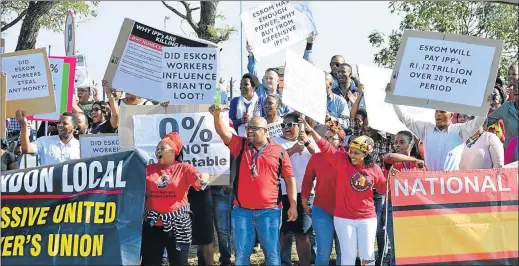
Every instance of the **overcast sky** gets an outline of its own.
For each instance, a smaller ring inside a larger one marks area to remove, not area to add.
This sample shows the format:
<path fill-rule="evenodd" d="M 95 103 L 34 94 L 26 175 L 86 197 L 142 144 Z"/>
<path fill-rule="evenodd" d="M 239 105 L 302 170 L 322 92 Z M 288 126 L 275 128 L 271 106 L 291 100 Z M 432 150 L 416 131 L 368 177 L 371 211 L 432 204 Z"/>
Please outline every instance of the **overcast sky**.
<path fill-rule="evenodd" d="M 388 34 L 393 29 L 397 28 L 400 20 L 398 15 L 390 14 L 387 1 L 339 1 L 335 2 L 321 1 L 312 1 L 310 5 L 319 34 L 313 46 L 315 65 L 325 70 L 329 70 L 328 64 L 331 56 L 338 54 L 343 55 L 348 63 L 373 65 L 373 55 L 378 51 L 370 45 L 367 37 L 374 29 Z M 98 7 L 98 16 L 77 25 L 76 38 L 76 47 L 79 52 L 86 55 L 90 78 L 98 81 L 102 79 L 123 20 L 126 17 L 159 29 L 164 29 L 164 21 L 165 15 L 171 17 L 166 22 L 166 31 L 177 34 L 195 37 L 194 32 L 185 21 L 181 23 L 181 19 L 157 1 L 124 2 L 120 1 L 101 1 Z M 219 2 L 218 11 L 226 17 L 226 21 L 219 21 L 217 25 L 227 24 L 237 28 L 238 32 L 220 46 L 223 50 L 220 58 L 221 76 L 228 82 L 230 78 L 239 79 L 242 72 L 246 72 L 246 53 L 245 46 L 246 34 L 243 32 L 243 42 L 240 35 L 240 2 L 236 1 Z M 51 55 L 64 55 L 64 34 L 41 30 L 38 37 L 36 48 L 51 46 Z M 284 65 L 285 52 L 280 52 L 270 56 L 258 59 L 258 73 L 262 73 L 266 68 Z M 14 51 L 16 44 L 21 22 L 2 34 L 6 41 L 6 52 Z M 265 2 L 250 2 L 242 2 L 243 12 Z M 295 52 L 303 54 L 305 45 L 304 41 L 289 48 Z M 183 5 L 174 1 L 167 2 L 183 12 Z M 243 46 L 243 57 L 238 53 Z M 199 2 L 193 2 L 192 7 L 197 6 Z M 198 11 L 194 13 L 198 22 Z M 235 82 L 236 87 L 240 82 Z"/>

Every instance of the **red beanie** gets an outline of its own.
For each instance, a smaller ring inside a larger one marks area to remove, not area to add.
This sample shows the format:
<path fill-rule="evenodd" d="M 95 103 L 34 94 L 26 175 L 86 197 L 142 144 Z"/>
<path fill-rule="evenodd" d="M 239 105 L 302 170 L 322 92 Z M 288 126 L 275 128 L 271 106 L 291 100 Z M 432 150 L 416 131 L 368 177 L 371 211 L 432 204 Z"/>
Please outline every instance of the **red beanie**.
<path fill-rule="evenodd" d="M 182 141 L 180 135 L 176 132 L 171 132 L 167 134 L 166 134 L 162 140 L 160 141 L 169 146 L 173 149 L 174 149 L 176 154 L 179 154 L 181 151 L 183 144 L 182 146 Z"/>

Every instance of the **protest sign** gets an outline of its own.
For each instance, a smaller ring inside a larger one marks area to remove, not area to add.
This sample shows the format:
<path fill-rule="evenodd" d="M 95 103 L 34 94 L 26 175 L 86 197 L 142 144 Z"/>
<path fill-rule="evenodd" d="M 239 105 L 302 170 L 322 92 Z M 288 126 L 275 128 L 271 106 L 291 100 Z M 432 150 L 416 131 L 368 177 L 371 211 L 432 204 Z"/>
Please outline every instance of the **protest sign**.
<path fill-rule="evenodd" d="M 399 172 L 391 185 L 396 262 L 399 265 L 417 264 L 474 265 L 479 264 L 518 265 L 518 245 L 517 238 L 509 237 L 518 235 L 518 170 L 514 169 L 499 169 L 423 172 Z"/>
<path fill-rule="evenodd" d="M 193 104 L 208 104 L 212 103 L 217 84 L 218 66 L 218 62 L 219 52 L 217 48 L 179 47 L 163 47 L 162 70 L 162 97 L 163 101 L 170 100 L 172 105 Z"/>
<path fill-rule="evenodd" d="M 281 122 L 275 122 L 277 123 L 272 123 L 268 124 L 268 132 L 269 138 L 279 137 L 283 136 L 283 131 L 281 127 Z"/>
<path fill-rule="evenodd" d="M 65 52 L 67 56 L 73 56 L 75 53 L 75 20 L 73 15 L 72 10 L 68 10 L 66 15 L 65 26 L 64 36 Z"/>
<path fill-rule="evenodd" d="M 304 114 L 319 123 L 324 125 L 327 111 L 327 96 L 325 80 L 325 72 L 294 53 L 287 49 L 286 54 L 286 63 L 284 77 L 283 102 L 286 105 Z"/>
<path fill-rule="evenodd" d="M 99 156 L 119 152 L 119 138 L 118 134 L 85 134 L 80 136 L 79 141 L 80 139 L 81 157 L 83 158 Z"/>
<path fill-rule="evenodd" d="M 216 44 L 203 40 L 184 37 L 169 33 L 140 23 L 127 18 L 125 18 L 118 37 L 103 79 L 107 81 L 107 87 L 116 88 L 135 95 L 156 100 L 162 100 L 162 54 L 162 47 L 217 47 Z"/>
<path fill-rule="evenodd" d="M 63 77 L 61 82 L 63 86 L 56 86 L 56 80 L 54 70 L 53 73 L 53 80 L 55 87 L 56 111 L 52 113 L 41 114 L 32 116 L 33 117 L 26 117 L 31 120 L 54 121 L 59 120 L 60 115 L 64 112 L 68 112 L 72 111 L 72 104 L 74 92 L 76 57 L 71 57 L 49 56 L 49 60 L 51 64 L 51 70 L 52 68 L 53 60 L 59 60 L 59 62 L 63 61 Z"/>
<path fill-rule="evenodd" d="M 369 119 L 369 124 L 371 128 L 396 135 L 400 131 L 405 130 L 410 131 L 399 119 L 394 110 L 393 105 L 384 101 L 385 95 L 385 89 L 391 78 L 392 71 L 393 70 L 363 65 L 356 65 L 358 75 L 364 87 L 364 94 L 366 109 Z M 405 106 L 401 106 L 402 110 L 416 120 L 429 122 L 434 124 L 435 120 L 434 116 L 435 110 L 424 108 Z"/>
<path fill-rule="evenodd" d="M 486 97 L 493 91 L 504 41 L 495 39 L 486 39 L 469 36 L 432 32 L 425 32 L 406 30 L 402 38 L 391 82 L 392 90 L 386 94 L 386 102 L 392 103 L 481 116 L 487 115 L 489 104 Z"/>
<path fill-rule="evenodd" d="M 2 63 L 2 71 L 7 73 L 7 81 L 8 87 L 6 92 L 7 108 L 7 117 L 15 117 L 16 109 L 21 109 L 26 111 L 26 115 L 31 115 L 56 111 L 52 78 L 50 66 L 45 48 L 21 51 L 10 53 L 5 53 L 1 55 Z"/>
<path fill-rule="evenodd" d="M 0 138 L 6 138 L 7 133 L 6 132 L 6 123 L 7 119 L 6 114 L 6 73 L 1 71 L 0 76 Z"/>
<path fill-rule="evenodd" d="M 254 49 L 254 55 L 266 56 L 282 50 L 307 38 L 313 35 L 317 35 L 317 31 L 308 2 L 304 1 L 280 1 L 276 2 L 268 2 L 241 14 L 241 18 L 244 30 L 247 36 L 247 40 Z"/>
<path fill-rule="evenodd" d="M 199 171 L 207 173 L 211 176 L 211 182 L 222 175 L 228 175 L 230 167 L 230 155 L 229 150 L 225 145 L 214 129 L 214 124 L 212 114 L 205 112 L 200 113 L 188 113 L 166 114 L 144 115 L 134 115 L 134 147 L 146 152 L 150 158 L 156 161 L 155 154 L 155 150 L 157 145 L 166 134 L 173 131 L 178 132 L 181 137 L 183 144 L 183 161 L 194 165 Z"/>
<path fill-rule="evenodd" d="M 2 210 L 2 265 L 139 265 L 140 259 L 142 218 L 145 194 L 145 162 L 137 152 L 123 152 L 103 156 L 78 160 L 42 167 L 2 172 L 2 186 L 1 190 Z"/>

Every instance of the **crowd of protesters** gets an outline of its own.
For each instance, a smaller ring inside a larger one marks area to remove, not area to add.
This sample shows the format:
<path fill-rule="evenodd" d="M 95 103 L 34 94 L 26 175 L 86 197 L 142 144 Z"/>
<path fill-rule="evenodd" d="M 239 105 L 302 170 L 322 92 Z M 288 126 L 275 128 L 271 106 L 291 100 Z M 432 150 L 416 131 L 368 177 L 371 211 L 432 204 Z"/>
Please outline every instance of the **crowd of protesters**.
<path fill-rule="evenodd" d="M 198 245 L 198 265 L 213 265 L 213 225 L 216 229 L 221 265 L 230 265 L 233 246 L 236 265 L 250 265 L 250 257 L 258 243 L 263 251 L 266 265 L 291 265 L 291 252 L 294 239 L 300 265 L 328 265 L 334 245 L 337 256 L 337 265 L 373 265 L 389 252 L 389 263 L 395 266 L 393 223 L 389 184 L 397 171 L 440 171 L 499 168 L 518 160 L 519 98 L 518 64 L 511 64 L 506 81 L 497 80 L 492 94 L 487 96 L 491 106 L 487 118 L 436 110 L 434 124 L 416 120 L 397 105 L 393 105 L 398 118 L 411 131 L 402 131 L 394 135 L 371 128 L 367 116 L 363 82 L 353 75 L 352 68 L 341 55 L 331 56 L 330 72 L 326 74 L 327 106 L 326 124 L 322 125 L 284 105 L 280 76 L 276 68 L 268 68 L 259 81 L 252 47 L 248 45 L 248 73 L 241 78 L 239 96 L 229 100 L 224 91 L 221 105 L 210 107 L 209 111 L 214 117 L 215 130 L 229 149 L 232 158 L 230 186 L 207 186 L 207 176 L 182 160 L 182 141 L 177 133 L 169 133 L 158 143 L 155 154 L 158 161 L 147 166 L 145 211 L 143 209 L 142 265 L 161 265 L 165 249 L 171 265 L 187 264 L 189 245 Z M 84 87 L 77 89 L 72 112 L 64 112 L 58 122 L 45 124 L 35 133 L 23 110 L 18 110 L 15 117 L 7 120 L 8 138 L 20 137 L 13 152 L 38 155 L 40 165 L 56 164 L 80 158 L 79 134 L 116 133 L 119 125 L 119 105 L 155 105 L 160 103 L 111 88 L 102 88 L 110 93 L 107 101 L 100 100 L 96 88 Z M 19 159 L 9 149 L 7 141 L 2 139 L 1 171 L 18 169 Z M 274 123 L 281 123 L 282 135 L 270 138 L 267 129 Z M 304 58 L 311 62 L 314 38 L 308 38 Z M 379 245 L 375 255 L 375 241 Z"/>

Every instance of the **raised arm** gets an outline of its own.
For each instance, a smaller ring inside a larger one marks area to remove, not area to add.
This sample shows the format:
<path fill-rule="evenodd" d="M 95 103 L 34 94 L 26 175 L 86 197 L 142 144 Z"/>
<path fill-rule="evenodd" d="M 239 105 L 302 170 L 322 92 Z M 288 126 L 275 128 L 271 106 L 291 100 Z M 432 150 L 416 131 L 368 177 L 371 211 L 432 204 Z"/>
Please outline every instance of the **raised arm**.
<path fill-rule="evenodd" d="M 33 154 L 37 152 L 37 148 L 35 148 L 33 144 L 32 146 L 29 139 L 29 134 L 25 112 L 24 110 L 17 110 L 16 113 L 16 118 L 20 124 L 21 130 L 19 138 L 21 147 L 24 154 Z"/>
<path fill-rule="evenodd" d="M 221 117 L 221 111 L 224 106 L 220 104 L 219 108 L 217 108 L 213 105 L 209 108 L 209 112 L 213 115 L 214 119 L 214 123 L 215 129 L 217 133 L 221 138 L 226 145 L 229 145 L 232 139 L 232 134 L 230 130 L 229 129 L 229 125 L 225 123 L 223 119 Z"/>
<path fill-rule="evenodd" d="M 364 86 L 361 84 L 358 85 L 359 94 L 356 99 L 351 108 L 350 115 L 351 118 L 355 118 L 357 114 L 359 107 L 363 97 L 364 97 Z"/>
<path fill-rule="evenodd" d="M 422 163 L 424 162 L 420 160 L 413 157 L 401 154 L 395 153 L 391 153 L 384 155 L 384 163 L 391 164 L 391 165 L 395 163 L 402 162 L 413 162 L 418 163 L 422 162 Z"/>
<path fill-rule="evenodd" d="M 257 76 L 257 73 L 255 67 L 255 62 L 256 64 L 255 58 L 253 52 L 253 48 L 247 41 L 246 46 L 246 48 L 248 52 L 248 60 L 247 69 L 249 73 L 255 75 L 253 76 Z"/>
<path fill-rule="evenodd" d="M 307 61 L 313 64 L 312 51 L 313 41 L 314 41 L 316 36 L 314 35 L 312 36 L 307 38 L 307 42 L 306 47 L 305 49 L 303 58 Z"/>

